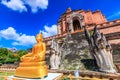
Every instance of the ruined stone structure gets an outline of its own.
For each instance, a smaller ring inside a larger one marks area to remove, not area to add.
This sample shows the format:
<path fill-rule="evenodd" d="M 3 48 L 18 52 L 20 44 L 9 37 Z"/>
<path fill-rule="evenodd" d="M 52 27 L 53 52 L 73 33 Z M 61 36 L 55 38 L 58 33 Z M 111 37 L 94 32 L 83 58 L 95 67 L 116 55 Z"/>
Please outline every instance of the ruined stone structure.
<path fill-rule="evenodd" d="M 84 31 L 84 28 L 87 28 L 90 32 L 91 35 L 93 33 L 93 29 L 95 26 L 99 29 L 100 33 L 103 33 L 110 44 L 120 44 L 120 19 L 112 21 L 107 21 L 106 17 L 98 10 L 94 12 L 90 11 L 91 10 L 86 11 L 82 10 L 71 10 L 71 8 L 68 8 L 65 13 L 63 13 L 60 17 L 58 21 L 57 30 L 57 35 L 52 36 L 45 38 L 44 37 L 44 41 L 47 45 L 47 54 L 50 54 L 50 48 L 53 39 L 56 39 L 60 46 L 60 47 L 64 49 L 61 55 L 63 55 L 62 56 L 61 60 L 66 59 L 62 62 L 59 63 L 65 63 L 67 58 L 70 58 L 65 65 L 67 64 L 69 68 L 66 69 L 71 69 L 71 65 L 70 67 L 69 64 L 70 59 L 75 57 L 77 58 L 70 62 L 70 63 L 74 65 L 74 61 L 79 63 L 75 64 L 76 65 L 78 65 L 77 69 L 81 68 L 80 67 L 79 65 L 83 65 L 80 61 L 77 61 L 79 58 L 81 61 L 86 58 L 82 56 L 84 55 L 89 56 L 88 48 L 85 47 L 89 47 L 88 43 L 86 43 Z M 87 54 L 87 55 L 85 54 L 86 52 Z M 64 66 L 63 64 L 62 66 Z"/>
<path fill-rule="evenodd" d="M 69 32 L 70 30 L 71 35 L 72 34 L 79 32 L 83 32 L 83 28 L 85 25 L 88 30 L 93 30 L 93 27 L 96 25 L 98 29 L 99 29 L 101 33 L 105 34 L 110 43 L 115 44 L 116 44 L 120 43 L 120 19 L 112 21 L 107 21 L 106 17 L 101 13 L 102 12 L 98 10 L 94 12 L 93 12 L 89 10 L 88 11 L 80 10 L 73 10 L 72 12 L 71 8 L 68 8 L 65 13 L 64 13 L 61 15 L 59 21 L 58 19 L 58 24 L 57 28 L 58 34 L 56 35 L 45 38 L 44 37 L 44 41 L 48 44 L 46 45 L 51 45 L 51 40 L 54 38 L 60 38 L 65 36 L 68 30 Z"/>

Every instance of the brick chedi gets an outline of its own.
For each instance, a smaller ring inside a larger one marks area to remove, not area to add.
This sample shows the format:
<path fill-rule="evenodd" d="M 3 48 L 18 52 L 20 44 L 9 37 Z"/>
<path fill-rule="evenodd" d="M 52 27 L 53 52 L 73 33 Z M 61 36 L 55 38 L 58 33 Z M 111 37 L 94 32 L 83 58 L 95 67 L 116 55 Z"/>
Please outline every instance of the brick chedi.
<path fill-rule="evenodd" d="M 68 8 L 65 13 L 63 13 L 60 17 L 58 21 L 57 28 L 57 35 L 52 36 L 45 38 L 44 39 L 45 43 L 46 41 L 47 46 L 50 46 L 51 44 L 51 40 L 54 38 L 58 39 L 58 43 L 60 40 L 60 39 L 65 37 L 68 31 L 71 33 L 69 34 L 79 33 L 83 32 L 83 27 L 85 27 L 89 30 L 93 30 L 94 26 L 98 26 L 97 27 L 100 31 L 101 33 L 105 34 L 106 38 L 108 39 L 110 43 L 115 44 L 120 44 L 120 19 L 119 19 L 112 21 L 107 21 L 106 17 L 102 14 L 100 10 L 94 11 L 96 12 L 93 12 L 89 10 L 88 11 L 82 10 L 73 10 L 70 8 Z"/>
<path fill-rule="evenodd" d="M 99 10 L 94 12 L 92 12 L 89 10 L 90 11 L 78 10 L 72 11 L 69 7 L 65 13 L 61 15 L 60 19 L 58 21 L 58 34 L 61 34 L 66 32 L 67 28 L 69 25 L 67 25 L 71 23 L 74 27 L 74 31 L 81 29 L 81 26 L 84 24 L 90 26 L 96 24 L 101 24 L 107 22 L 106 18 L 105 17 Z M 78 28 L 74 26 L 77 24 L 80 26 Z"/>
<path fill-rule="evenodd" d="M 78 67 L 81 71 L 84 67 L 85 70 L 86 68 L 83 62 L 82 61 L 81 63 L 82 59 L 86 59 L 86 56 L 81 56 L 81 54 L 83 54 L 87 55 L 90 60 L 94 59 L 92 58 L 90 53 L 89 48 L 87 41 L 85 37 L 85 34 L 84 29 L 87 28 L 90 32 L 91 35 L 93 32 L 94 27 L 96 26 L 99 31 L 104 34 L 106 38 L 111 45 L 113 50 L 113 56 L 115 54 L 119 52 L 120 52 L 120 19 L 115 20 L 111 21 L 107 21 L 106 17 L 104 16 L 100 10 L 94 11 L 95 12 L 88 10 L 89 11 L 83 10 L 73 10 L 70 8 L 68 8 L 60 17 L 58 20 L 57 29 L 57 34 L 46 38 L 44 38 L 44 42 L 46 43 L 47 47 L 46 55 L 46 59 L 48 59 L 48 61 L 47 65 L 50 65 L 49 67 L 51 68 L 51 63 L 49 63 L 52 56 L 51 55 L 53 54 L 51 50 L 52 50 L 51 47 L 53 39 L 55 39 L 57 42 L 60 48 L 59 54 L 63 56 L 59 56 L 62 62 L 59 68 L 62 69 L 78 69 Z M 95 64 L 87 64 L 87 66 L 89 66 L 91 65 L 95 67 Z M 73 67 L 74 64 L 78 64 L 77 65 Z M 114 61 L 116 58 L 113 57 Z M 77 55 L 77 56 L 75 59 L 75 55 Z M 78 65 L 81 64 L 81 66 Z M 79 60 L 81 61 L 76 61 Z M 91 61 L 90 63 L 92 63 Z"/>

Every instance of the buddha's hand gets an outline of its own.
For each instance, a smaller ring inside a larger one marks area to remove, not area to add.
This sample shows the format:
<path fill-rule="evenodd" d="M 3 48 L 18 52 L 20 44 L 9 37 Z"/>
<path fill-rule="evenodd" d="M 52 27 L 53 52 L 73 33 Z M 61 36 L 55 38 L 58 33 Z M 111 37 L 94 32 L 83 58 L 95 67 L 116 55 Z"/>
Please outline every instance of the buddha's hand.
<path fill-rule="evenodd" d="M 25 55 L 24 55 L 20 58 L 21 60 L 22 62 L 25 57 Z"/>
<path fill-rule="evenodd" d="M 39 55 L 35 55 L 33 58 L 33 60 L 37 61 L 41 58 L 40 57 Z"/>

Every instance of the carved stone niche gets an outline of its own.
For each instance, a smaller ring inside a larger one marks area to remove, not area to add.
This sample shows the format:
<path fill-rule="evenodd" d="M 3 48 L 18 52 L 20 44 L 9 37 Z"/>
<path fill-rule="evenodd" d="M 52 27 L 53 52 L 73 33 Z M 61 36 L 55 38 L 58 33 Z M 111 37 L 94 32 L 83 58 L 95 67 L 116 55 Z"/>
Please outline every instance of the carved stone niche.
<path fill-rule="evenodd" d="M 84 21 L 83 23 L 84 16 L 79 13 L 77 13 L 73 12 L 70 16 L 70 17 L 67 22 L 68 24 L 68 30 L 70 30 L 70 32 L 75 32 L 75 31 L 83 29 L 83 26 L 85 26 Z"/>

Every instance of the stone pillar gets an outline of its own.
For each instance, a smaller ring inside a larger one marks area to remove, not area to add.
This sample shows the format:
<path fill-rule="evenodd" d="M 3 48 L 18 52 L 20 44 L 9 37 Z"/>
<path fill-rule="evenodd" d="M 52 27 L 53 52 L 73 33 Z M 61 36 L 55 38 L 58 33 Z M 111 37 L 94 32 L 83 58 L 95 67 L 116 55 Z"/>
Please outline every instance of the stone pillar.
<path fill-rule="evenodd" d="M 57 32 L 59 34 L 61 34 L 61 27 L 59 23 L 57 29 L 58 29 Z"/>
<path fill-rule="evenodd" d="M 73 22 L 72 19 L 69 23 L 69 28 L 71 32 L 74 32 L 73 26 Z"/>

